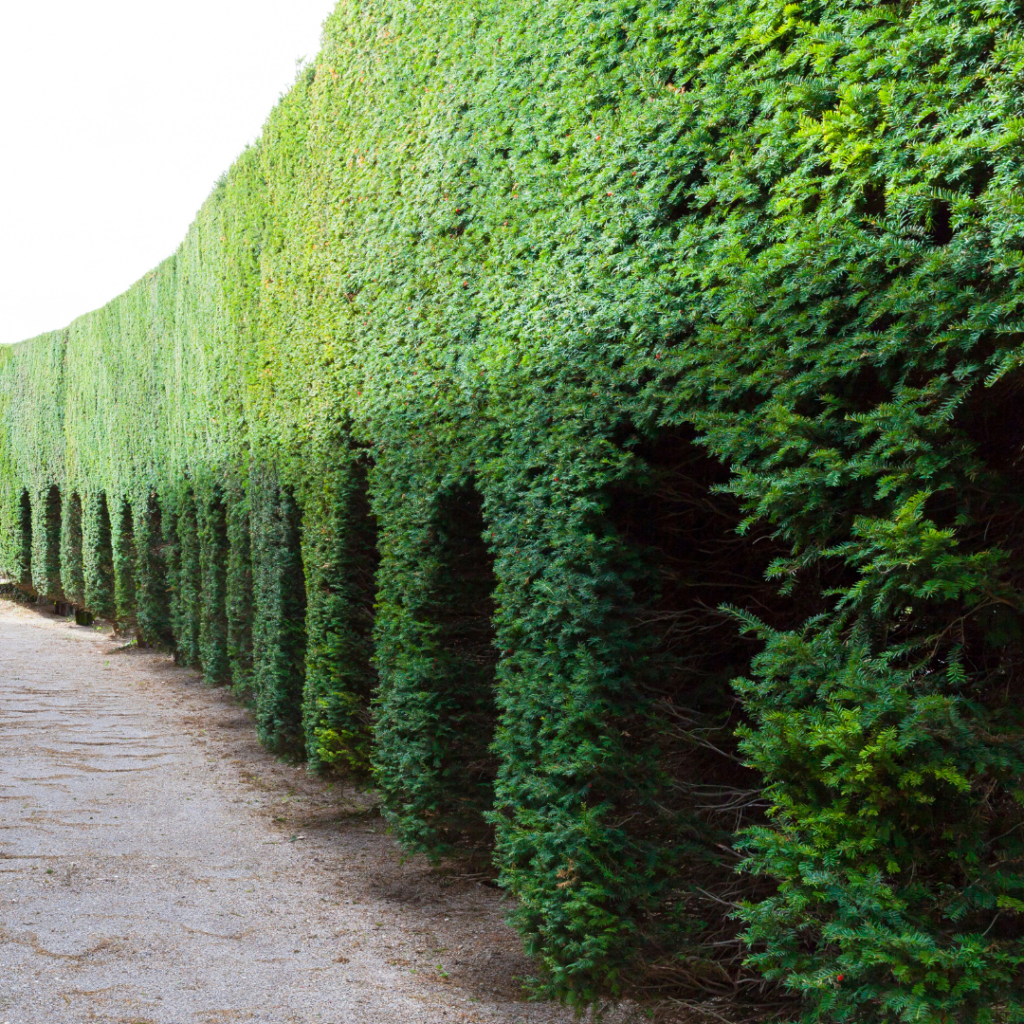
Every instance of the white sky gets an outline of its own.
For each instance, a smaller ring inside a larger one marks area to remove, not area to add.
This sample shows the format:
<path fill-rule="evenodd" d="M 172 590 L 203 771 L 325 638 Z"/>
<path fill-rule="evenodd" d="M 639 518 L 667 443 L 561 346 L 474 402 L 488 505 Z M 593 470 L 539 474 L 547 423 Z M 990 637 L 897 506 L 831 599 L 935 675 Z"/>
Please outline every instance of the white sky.
<path fill-rule="evenodd" d="M 173 3 L 133 0 L 0 0 L 0 289 L 0 343 L 14 342 L 67 324 L 77 316 L 105 304 L 173 252 L 220 175 L 257 135 L 275 102 L 294 80 L 297 59 L 314 57 L 319 47 L 320 28 L 335 0 L 178 0 Z"/>

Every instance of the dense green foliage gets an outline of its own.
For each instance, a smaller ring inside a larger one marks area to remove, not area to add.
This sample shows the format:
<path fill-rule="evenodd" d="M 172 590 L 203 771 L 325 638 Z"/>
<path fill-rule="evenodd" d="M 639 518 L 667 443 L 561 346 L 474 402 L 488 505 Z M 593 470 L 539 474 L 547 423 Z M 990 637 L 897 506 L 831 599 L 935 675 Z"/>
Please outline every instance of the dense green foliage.
<path fill-rule="evenodd" d="M 370 767 L 371 728 L 370 705 L 377 678 L 372 664 L 376 554 L 376 531 L 367 500 L 366 469 L 354 451 L 352 460 L 308 481 L 302 535 L 307 602 L 305 624 L 307 649 L 302 719 L 306 737 L 306 750 L 311 768 L 346 768 L 362 776 Z"/>
<path fill-rule="evenodd" d="M 83 556 L 84 604 L 95 615 L 115 620 L 117 612 L 116 606 L 114 553 L 109 508 L 106 493 L 101 492 L 89 495 L 83 510 Z"/>
<path fill-rule="evenodd" d="M 201 489 L 197 502 L 197 520 L 200 564 L 199 661 L 207 681 L 213 684 L 230 682 L 231 672 L 228 654 L 228 627 L 226 598 L 228 545 L 226 513 L 220 487 L 216 485 Z"/>
<path fill-rule="evenodd" d="M 59 581 L 60 591 L 70 604 L 81 607 L 85 607 L 83 548 L 82 503 L 78 493 L 72 493 L 66 504 L 62 506 L 62 513 Z M 149 553 L 148 538 L 142 538 L 143 543 L 140 550 Z M 140 579 L 140 590 L 144 586 Z M 140 562 L 140 578 L 142 573 Z"/>
<path fill-rule="evenodd" d="M 168 576 L 167 547 L 163 525 L 163 515 L 156 495 L 151 492 L 141 494 L 135 505 L 137 510 L 136 547 L 137 561 L 135 570 L 136 592 L 136 626 L 139 638 L 143 643 L 173 646 L 174 638 L 171 628 Z M 74 603 L 83 603 L 77 600 L 68 592 L 69 599 Z"/>
<path fill-rule="evenodd" d="M 225 585 L 225 613 L 227 621 L 227 654 L 231 672 L 231 681 L 237 693 L 248 693 L 251 687 L 252 673 L 252 578 L 248 499 L 233 475 L 226 486 L 226 526 L 228 549 Z"/>
<path fill-rule="evenodd" d="M 168 516 L 168 525 L 172 528 L 167 537 L 171 546 L 171 560 L 169 564 L 168 583 L 170 594 L 170 613 L 177 657 L 185 665 L 201 667 L 200 652 L 201 617 L 203 598 L 197 511 L 194 489 L 188 486 L 181 496 L 175 514 Z"/>
<path fill-rule="evenodd" d="M 1024 345 L 1024 10 L 1019 2 L 669 0 L 424 0 L 342 2 L 325 26 L 323 49 L 212 194 L 177 253 L 117 300 L 63 330 L 0 353 L 0 567 L 27 589 L 137 626 L 142 636 L 251 696 L 264 742 L 321 770 L 372 771 L 397 836 L 432 857 L 491 857 L 546 991 L 579 1003 L 627 987 L 763 999 L 763 978 L 802 1001 L 783 1013 L 823 1021 L 1011 1022 L 1024 1019 L 1024 810 L 1024 534 Z"/>
<path fill-rule="evenodd" d="M 252 681 L 258 730 L 264 743 L 278 753 L 298 755 L 303 748 L 302 710 L 305 675 L 305 579 L 301 555 L 300 516 L 291 487 L 282 483 L 274 470 L 262 465 L 254 474 L 250 493 L 254 615 L 252 635 L 253 651 L 253 672 Z"/>

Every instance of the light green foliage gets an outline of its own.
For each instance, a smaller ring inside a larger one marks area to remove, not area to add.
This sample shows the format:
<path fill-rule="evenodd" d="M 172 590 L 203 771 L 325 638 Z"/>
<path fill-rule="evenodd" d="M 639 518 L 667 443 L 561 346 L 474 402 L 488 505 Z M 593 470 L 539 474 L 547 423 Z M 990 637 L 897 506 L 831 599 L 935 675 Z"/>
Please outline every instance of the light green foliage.
<path fill-rule="evenodd" d="M 113 617 L 118 551 L 109 523 L 127 497 L 135 519 L 137 621 L 190 663 L 252 695 L 263 741 L 322 770 L 370 764 L 398 836 L 434 857 L 489 849 L 544 990 L 580 1004 L 631 986 L 726 995 L 756 990 L 756 970 L 799 1000 L 806 1021 L 1010 1024 L 1024 1018 L 1021 776 L 1024 772 L 1023 281 L 1024 221 L 1024 13 L 1019 2 L 670 0 L 365 0 L 339 5 L 325 25 L 323 48 L 210 196 L 177 252 L 124 295 L 67 328 L 0 353 L 0 567 L 30 589 L 54 589 L 52 523 L 40 505 L 55 483 L 62 498 L 60 583 L 70 600 Z M 78 580 L 74 494 L 82 495 L 82 584 Z M 169 590 L 173 639 L 160 623 Z"/>

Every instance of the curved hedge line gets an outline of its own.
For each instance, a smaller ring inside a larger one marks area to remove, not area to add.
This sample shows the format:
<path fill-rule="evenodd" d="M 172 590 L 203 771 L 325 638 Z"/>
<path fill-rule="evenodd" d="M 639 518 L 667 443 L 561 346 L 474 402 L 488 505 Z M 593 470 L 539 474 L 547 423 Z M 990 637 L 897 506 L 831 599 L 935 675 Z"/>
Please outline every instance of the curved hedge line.
<path fill-rule="evenodd" d="M 579 1003 L 627 988 L 764 1000 L 786 991 L 803 999 L 783 1015 L 821 1021 L 1011 1022 L 1024 1019 L 1023 519 L 1024 10 L 1019 2 L 668 0 L 428 0 L 342 3 L 325 25 L 324 49 L 271 115 L 262 137 L 219 182 L 178 252 L 121 297 L 63 330 L 0 353 L 0 566 L 29 590 L 133 625 L 146 640 L 173 644 L 181 660 L 251 693 L 264 741 L 323 770 L 373 772 L 398 837 L 428 855 L 493 859 L 545 991 Z"/>

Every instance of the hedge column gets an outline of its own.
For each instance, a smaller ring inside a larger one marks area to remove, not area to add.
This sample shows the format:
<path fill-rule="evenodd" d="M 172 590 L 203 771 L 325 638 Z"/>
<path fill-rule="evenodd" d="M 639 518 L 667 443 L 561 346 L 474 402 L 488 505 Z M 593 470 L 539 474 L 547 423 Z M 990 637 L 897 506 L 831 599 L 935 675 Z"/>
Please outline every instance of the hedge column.
<path fill-rule="evenodd" d="M 85 605 L 93 615 L 113 621 L 116 617 L 114 571 L 111 526 L 106 493 L 100 492 L 88 496 L 83 506 L 83 568 Z"/>
<path fill-rule="evenodd" d="M 118 628 L 134 627 L 136 623 L 136 608 L 137 592 L 136 581 L 137 559 L 134 519 L 131 505 L 127 499 L 122 499 L 118 504 L 111 524 L 116 616 Z"/>
<path fill-rule="evenodd" d="M 370 514 L 365 466 L 356 451 L 345 451 L 345 463 L 331 471 L 314 474 L 307 486 L 303 527 L 303 560 L 306 568 L 307 630 L 306 672 L 303 717 L 307 756 L 313 770 L 343 767 L 362 773 L 370 770 L 370 702 L 377 675 L 372 665 L 375 577 L 377 564 L 375 523 Z"/>
<path fill-rule="evenodd" d="M 233 688 L 240 693 L 249 690 L 252 685 L 253 661 L 252 633 L 253 603 L 249 501 L 244 483 L 232 476 L 225 488 L 225 517 L 228 548 L 225 586 L 226 590 L 227 649 Z"/>
<path fill-rule="evenodd" d="M 452 506 L 467 498 L 461 473 L 443 477 L 428 465 L 418 466 L 408 451 L 391 457 L 373 473 L 374 504 L 380 523 L 381 566 L 378 579 L 376 641 L 380 686 L 376 702 L 374 768 L 389 817 L 406 847 L 437 857 L 490 844 L 483 816 L 492 804 L 493 768 L 488 746 L 493 732 L 493 658 L 476 661 L 461 636 L 469 604 L 484 614 L 488 631 L 492 596 L 488 589 L 483 595 L 457 572 L 461 523 Z M 470 526 L 479 545 L 482 522 Z"/>
<path fill-rule="evenodd" d="M 566 420 L 550 431 L 542 422 L 505 437 L 503 456 L 485 474 L 487 502 L 497 553 L 498 598 L 497 635 L 504 656 L 498 668 L 500 718 L 495 747 L 502 759 L 495 793 L 496 855 L 503 885 L 517 898 L 511 915 L 528 948 L 549 970 L 551 988 L 572 1003 L 595 999 L 598 985 L 614 991 L 642 948 L 644 919 L 663 907 L 671 850 L 628 822 L 650 816 L 655 770 L 652 750 L 636 749 L 631 733 L 644 733 L 643 704 L 633 678 L 638 650 L 628 617 L 635 600 L 623 572 L 620 539 L 601 528 L 606 511 L 601 498 L 620 473 L 624 458 L 588 422 Z"/>
<path fill-rule="evenodd" d="M 195 496 L 190 486 L 182 492 L 177 504 L 177 513 L 171 523 L 174 529 L 174 547 L 171 616 L 178 660 L 185 665 L 199 668 L 200 664 L 199 640 L 201 593 L 201 578 Z"/>
<path fill-rule="evenodd" d="M 168 586 L 167 545 L 164 536 L 162 511 L 157 493 L 149 492 L 136 499 L 136 508 L 140 509 L 136 523 L 136 548 L 137 560 L 136 573 L 137 591 L 136 596 L 138 629 L 140 642 L 147 644 L 161 644 L 173 648 L 174 639 L 170 629 L 170 597 Z"/>
<path fill-rule="evenodd" d="M 303 752 L 302 708 L 305 658 L 305 583 L 300 540 L 300 512 L 291 489 L 280 482 L 276 469 L 260 466 L 253 474 L 250 497 L 254 605 L 253 638 L 253 683 L 258 731 L 263 742 L 275 752 L 298 756 Z"/>
<path fill-rule="evenodd" d="M 61 527 L 60 569 L 63 588 L 67 600 L 80 609 L 85 606 L 83 552 L 83 505 L 78 493 L 74 492 L 64 504 Z"/>
<path fill-rule="evenodd" d="M 62 600 L 63 592 L 61 581 L 60 550 L 62 511 L 62 500 L 59 488 L 54 484 L 40 494 L 33 506 L 32 543 L 32 581 L 35 590 L 48 600 L 55 602 Z"/>
<path fill-rule="evenodd" d="M 230 682 L 230 667 L 228 657 L 228 627 L 226 606 L 227 565 L 228 543 L 226 516 L 221 487 L 214 482 L 197 487 L 196 503 L 201 583 L 201 602 L 198 646 L 205 680 L 211 684 L 218 685 Z"/>

